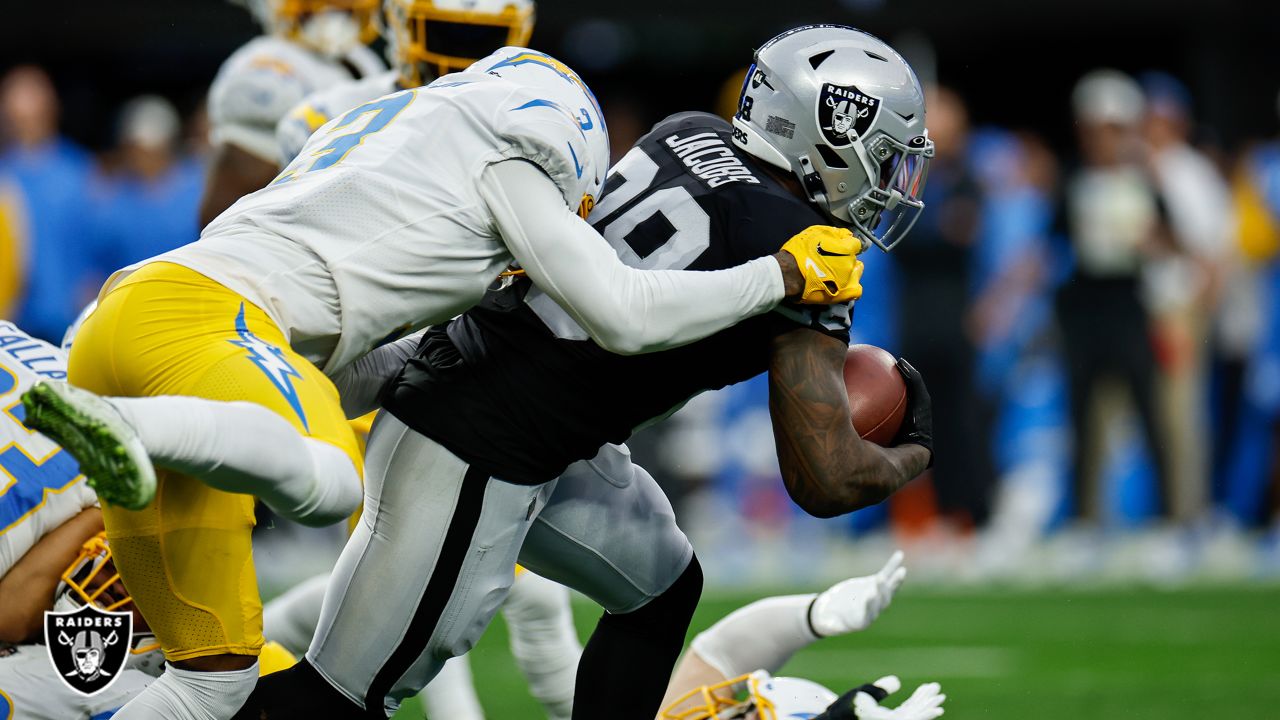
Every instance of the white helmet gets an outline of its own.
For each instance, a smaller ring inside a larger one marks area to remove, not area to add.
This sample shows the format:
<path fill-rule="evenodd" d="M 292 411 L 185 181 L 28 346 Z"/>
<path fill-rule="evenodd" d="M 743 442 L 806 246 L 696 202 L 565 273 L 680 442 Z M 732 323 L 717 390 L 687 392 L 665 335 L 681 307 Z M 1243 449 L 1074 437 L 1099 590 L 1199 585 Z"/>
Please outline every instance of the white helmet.
<path fill-rule="evenodd" d="M 379 35 L 379 0 L 231 0 L 235 3 L 246 6 L 267 32 L 284 37 L 331 57 L 341 57 L 357 45 L 370 43 Z"/>
<path fill-rule="evenodd" d="M 115 570 L 112 553 L 103 531 L 92 537 L 83 544 L 79 554 L 62 574 L 60 583 L 55 591 L 53 610 L 57 612 L 70 612 L 89 604 L 106 611 L 133 610 L 135 614 L 133 640 L 126 666 L 157 677 L 163 669 L 164 659 L 159 644 L 151 630 L 137 630 L 138 616 L 131 597 L 126 594 L 121 598 L 117 586 L 121 575 Z M 101 578 L 106 572 L 111 574 Z"/>
<path fill-rule="evenodd" d="M 435 77 L 462 70 L 503 46 L 527 46 L 535 23 L 535 3 L 531 0 L 385 0 L 386 31 L 389 57 L 400 73 L 400 83 L 407 88 L 425 84 Z"/>
<path fill-rule="evenodd" d="M 540 112 L 550 112 L 564 118 L 566 123 L 556 123 L 556 152 L 550 153 L 564 161 L 560 173 L 543 166 L 562 189 L 567 203 L 585 219 L 599 196 L 609 167 L 610 151 L 607 127 L 601 108 L 593 93 L 575 71 L 560 61 L 544 53 L 521 47 L 504 47 L 473 64 L 467 71 L 496 76 L 521 87 L 531 99 L 523 105 L 512 110 L 535 109 Z M 572 157 L 571 162 L 559 148 L 565 140 Z"/>
<path fill-rule="evenodd" d="M 811 201 L 841 225 L 849 226 L 859 236 L 888 251 L 907 234 L 923 207 L 921 196 L 934 147 L 925 130 L 924 94 L 917 76 L 903 58 L 887 44 L 868 34 L 843 25 L 807 25 L 783 32 L 759 49 L 746 76 L 735 117 L 733 139 L 739 146 L 762 161 L 795 174 Z"/>
<path fill-rule="evenodd" d="M 759 671 L 717 684 L 698 688 L 681 697 L 661 713 L 661 720 L 726 720 L 751 717 L 760 720 L 788 720 L 801 717 L 811 717 L 824 711 L 839 698 L 835 693 L 815 682 L 793 677 L 772 677 L 766 670 Z M 746 688 L 746 697 L 739 699 L 734 693 L 735 688 L 744 684 Z"/>

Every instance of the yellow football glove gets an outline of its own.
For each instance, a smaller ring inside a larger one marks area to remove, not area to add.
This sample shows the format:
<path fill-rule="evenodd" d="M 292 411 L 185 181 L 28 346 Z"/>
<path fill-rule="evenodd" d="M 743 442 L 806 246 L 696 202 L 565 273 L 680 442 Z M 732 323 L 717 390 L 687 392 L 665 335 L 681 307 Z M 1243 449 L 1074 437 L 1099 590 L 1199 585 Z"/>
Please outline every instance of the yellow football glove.
<path fill-rule="evenodd" d="M 805 281 L 805 287 L 798 301 L 803 304 L 829 304 L 842 303 L 860 298 L 862 291 L 860 280 L 865 266 L 856 256 L 864 250 L 864 245 L 847 229 L 816 225 L 805 229 L 784 244 L 781 249 L 792 254 Z"/>

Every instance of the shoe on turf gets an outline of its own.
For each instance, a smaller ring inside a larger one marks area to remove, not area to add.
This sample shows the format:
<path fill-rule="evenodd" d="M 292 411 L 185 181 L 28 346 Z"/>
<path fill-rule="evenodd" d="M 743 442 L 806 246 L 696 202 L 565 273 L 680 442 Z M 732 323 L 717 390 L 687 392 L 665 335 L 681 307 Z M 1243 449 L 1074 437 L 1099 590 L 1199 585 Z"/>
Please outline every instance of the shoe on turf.
<path fill-rule="evenodd" d="M 136 431 L 108 401 L 90 392 L 59 381 L 41 381 L 21 397 L 26 414 L 24 425 L 46 435 L 75 457 L 86 480 L 102 501 L 131 510 L 139 510 L 150 504 L 156 492 L 156 478 L 154 468 Z"/>

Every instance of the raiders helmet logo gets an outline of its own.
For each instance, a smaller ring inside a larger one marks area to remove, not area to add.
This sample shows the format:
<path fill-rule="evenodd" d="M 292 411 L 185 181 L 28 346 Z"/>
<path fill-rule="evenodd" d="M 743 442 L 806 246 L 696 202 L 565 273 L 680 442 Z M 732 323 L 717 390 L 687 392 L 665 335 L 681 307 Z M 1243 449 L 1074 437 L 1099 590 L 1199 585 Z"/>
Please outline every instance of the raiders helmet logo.
<path fill-rule="evenodd" d="M 118 677 L 126 662 L 132 642 L 132 614 L 128 612 L 112 612 L 88 605 L 71 612 L 44 612 L 45 643 L 52 663 L 62 681 L 72 690 L 82 695 L 91 696 L 108 688 Z"/>
<path fill-rule="evenodd" d="M 817 116 L 818 125 L 824 137 L 831 146 L 837 148 L 847 147 L 860 138 L 871 128 L 877 118 L 881 103 L 881 99 L 862 92 L 855 86 L 841 86 L 825 82 L 818 97 Z"/>

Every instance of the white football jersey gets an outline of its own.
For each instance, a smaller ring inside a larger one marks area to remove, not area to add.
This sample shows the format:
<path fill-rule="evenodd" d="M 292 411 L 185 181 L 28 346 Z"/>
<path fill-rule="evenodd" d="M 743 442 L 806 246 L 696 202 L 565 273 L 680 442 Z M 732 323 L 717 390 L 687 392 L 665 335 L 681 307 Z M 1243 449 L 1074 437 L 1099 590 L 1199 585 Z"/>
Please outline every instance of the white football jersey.
<path fill-rule="evenodd" d="M 91 696 L 84 696 L 70 689 L 60 680 L 44 645 L 30 644 L 0 650 L 0 719 L 29 720 L 94 720 L 108 717 L 143 690 L 155 678 L 141 671 L 127 668 L 120 671 L 120 676 L 106 689 Z"/>
<path fill-rule="evenodd" d="M 215 280 L 260 306 L 286 334 L 292 347 L 328 373 L 335 372 L 382 343 L 419 328 L 452 318 L 477 303 L 511 258 L 476 187 L 485 166 L 518 157 L 538 164 L 559 187 L 568 206 L 577 209 L 584 194 L 598 195 L 607 166 L 608 143 L 603 120 L 589 91 L 567 68 L 547 56 L 519 48 L 506 48 L 465 72 L 449 75 L 426 87 L 398 92 L 357 107 L 323 125 L 308 141 L 299 155 L 271 185 L 238 201 L 205 229 L 199 241 L 152 259 L 184 265 Z M 119 270 L 106 289 L 139 266 Z"/>
<path fill-rule="evenodd" d="M 19 397 L 36 382 L 42 379 L 66 380 L 66 356 L 59 348 L 29 336 L 11 322 L 0 320 L 0 576 L 6 574 L 21 557 L 45 535 L 85 509 L 97 504 L 96 494 L 85 483 L 75 460 L 52 441 L 22 425 L 23 410 Z"/>
<path fill-rule="evenodd" d="M 327 89 L 312 94 L 283 117 L 275 127 L 281 168 L 288 165 L 299 153 L 313 132 L 342 112 L 396 91 L 399 72 L 392 70 L 359 80 L 348 81 Z"/>
<path fill-rule="evenodd" d="M 385 65 L 371 49 L 359 45 L 340 60 L 327 58 L 298 44 L 277 36 L 265 35 L 251 40 L 230 56 L 220 68 L 209 90 L 208 111 L 211 128 L 211 141 L 215 144 L 230 143 L 270 163 L 278 162 L 275 138 L 276 126 L 280 119 L 310 94 L 336 85 L 385 71 Z"/>

